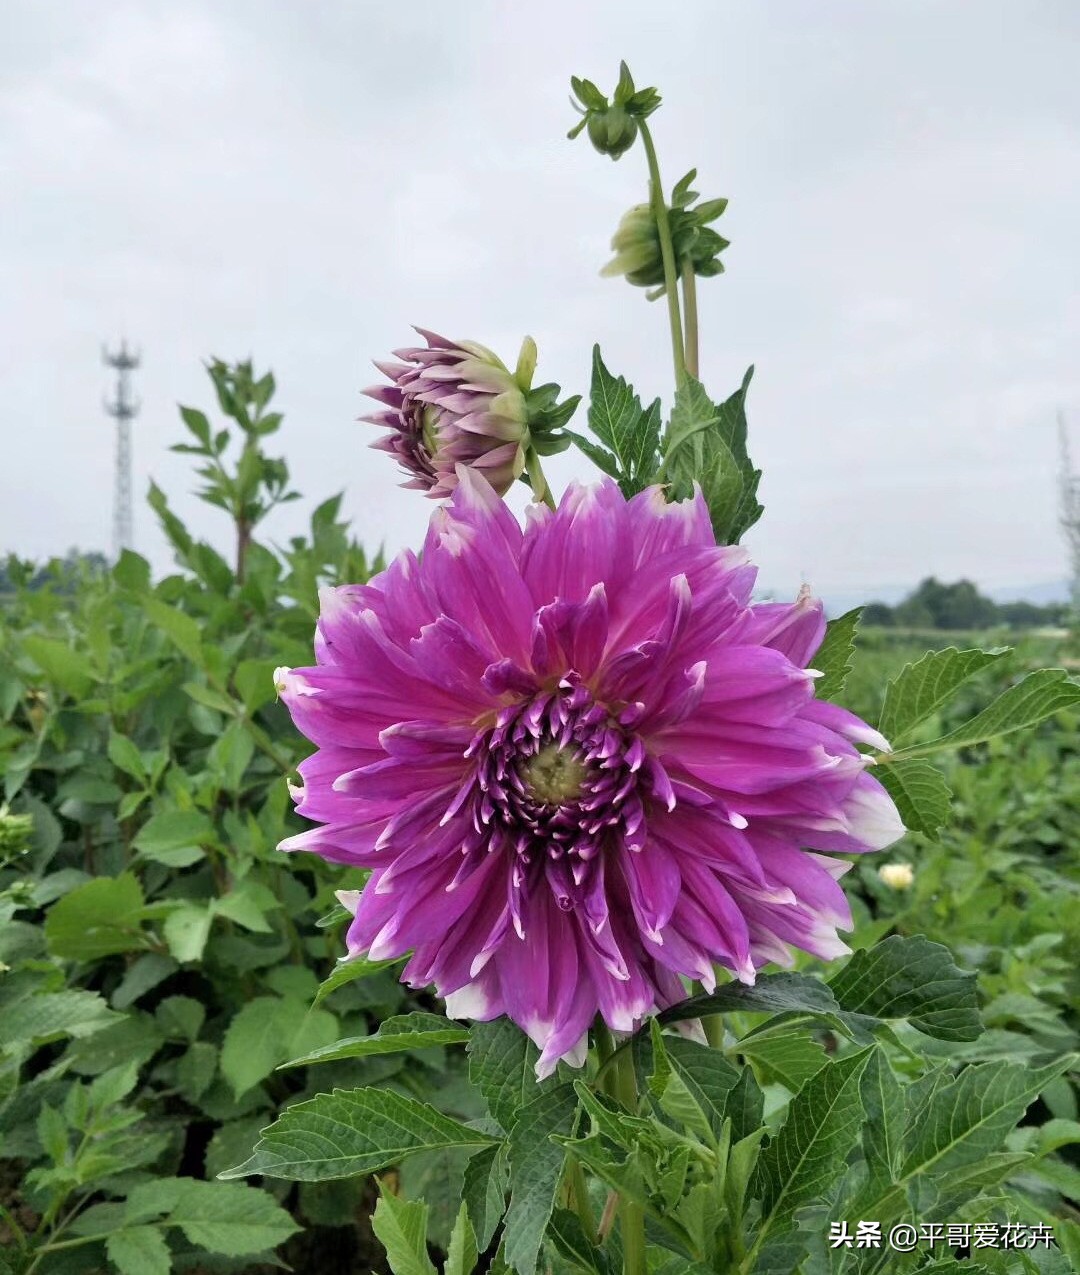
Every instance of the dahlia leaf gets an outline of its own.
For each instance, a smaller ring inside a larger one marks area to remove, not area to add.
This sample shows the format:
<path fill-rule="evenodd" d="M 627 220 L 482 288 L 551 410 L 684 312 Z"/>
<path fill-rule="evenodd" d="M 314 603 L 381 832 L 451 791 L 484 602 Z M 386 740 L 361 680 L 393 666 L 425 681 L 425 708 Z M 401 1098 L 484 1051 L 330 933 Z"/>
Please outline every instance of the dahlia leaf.
<path fill-rule="evenodd" d="M 1007 689 L 984 710 L 968 722 L 949 733 L 926 743 L 909 747 L 892 755 L 902 760 L 944 750 L 971 746 L 1005 734 L 1036 725 L 1058 712 L 1076 707 L 1080 702 L 1080 684 L 1071 680 L 1065 669 L 1041 669 L 1030 673 L 1019 682 Z"/>
<path fill-rule="evenodd" d="M 863 1113 L 859 1090 L 860 1080 L 875 1047 L 830 1063 L 816 1073 L 790 1103 L 785 1123 L 760 1156 L 753 1190 L 761 1199 L 762 1214 L 755 1246 L 758 1250 L 771 1230 L 778 1225 L 790 1230 L 795 1210 L 827 1194 L 834 1180 L 843 1172 L 848 1155 L 858 1135 Z"/>
<path fill-rule="evenodd" d="M 509 1154 L 511 1174 L 511 1198 L 504 1231 L 507 1263 L 521 1275 L 533 1275 L 543 1238 L 553 1207 L 566 1156 L 564 1148 L 552 1140 L 553 1135 L 570 1136 L 579 1104 L 572 1085 L 560 1084 L 541 1093 L 519 1111 L 510 1133 Z"/>
<path fill-rule="evenodd" d="M 726 1115 L 732 1122 L 731 1137 L 733 1146 L 753 1136 L 762 1126 L 764 1106 L 764 1095 L 751 1068 L 745 1066 L 741 1071 L 739 1080 L 731 1092 L 726 1107 Z"/>
<path fill-rule="evenodd" d="M 718 544 L 735 544 L 764 512 L 756 497 L 761 471 L 754 469 L 748 455 L 745 398 L 754 368 L 749 368 L 738 391 L 721 404 L 713 404 L 698 379 L 688 375 L 678 390 L 662 447 L 664 460 L 660 472 L 669 480 L 674 499 L 688 499 L 699 482 L 707 504 Z"/>
<path fill-rule="evenodd" d="M 883 1049 L 874 1050 L 862 1079 L 860 1091 L 865 1114 L 865 1121 L 862 1132 L 863 1155 L 869 1174 L 870 1189 L 879 1189 L 889 1186 L 894 1182 L 899 1169 L 905 1125 L 904 1118 L 904 1094 Z"/>
<path fill-rule="evenodd" d="M 129 1224 L 146 1222 L 158 1218 L 165 1224 L 179 1227 L 190 1242 L 209 1251 L 232 1257 L 261 1253 L 283 1242 L 300 1229 L 287 1212 L 266 1191 L 244 1184 L 225 1184 L 184 1177 L 163 1177 L 139 1184 L 128 1194 L 124 1215 Z"/>
<path fill-rule="evenodd" d="M 948 818 L 952 793 L 943 776 L 936 766 L 925 760 L 894 761 L 890 759 L 876 768 L 875 775 L 892 798 L 906 828 L 933 838 Z"/>
<path fill-rule="evenodd" d="M 111 1233 L 106 1242 L 106 1250 L 110 1261 L 121 1275 L 169 1275 L 171 1268 L 171 1258 L 168 1246 L 160 1229 L 149 1224 L 120 1229 Z"/>
<path fill-rule="evenodd" d="M 391 1194 L 380 1180 L 379 1185 L 380 1197 L 371 1219 L 372 1230 L 386 1251 L 388 1263 L 394 1275 L 436 1275 L 436 1270 L 427 1253 L 427 1235 L 428 1205 L 421 1201 L 408 1201 Z"/>
<path fill-rule="evenodd" d="M 469 1028 L 453 1023 L 439 1015 L 419 1011 L 386 1019 L 374 1035 L 346 1038 L 281 1064 L 281 1069 L 343 1059 L 395 1053 L 413 1049 L 464 1043 L 469 1040 Z"/>
<path fill-rule="evenodd" d="M 389 1090 L 364 1087 L 346 1091 L 337 1089 L 287 1108 L 271 1126 L 264 1130 L 249 1161 L 218 1175 L 225 1180 L 258 1174 L 302 1181 L 320 1181 L 370 1173 L 386 1168 L 415 1153 L 453 1147 L 476 1148 L 491 1145 L 496 1139 L 444 1115 L 428 1104 Z"/>
<path fill-rule="evenodd" d="M 843 1011 L 888 1020 L 904 1019 L 924 1034 L 941 1040 L 968 1041 L 979 1038 L 983 1029 L 979 1012 L 975 972 L 960 970 L 947 948 L 922 936 L 904 937 L 895 934 L 872 948 L 856 952 L 828 983 Z"/>
<path fill-rule="evenodd" d="M 739 1081 L 740 1072 L 714 1049 L 681 1037 L 662 1037 L 658 1025 L 651 1029 L 651 1063 L 653 1075 L 649 1082 L 650 1089 L 664 1112 L 698 1135 L 715 1148 L 722 1135 L 729 1097 Z M 649 1057 L 642 1057 L 643 1065 L 650 1067 Z"/>
<path fill-rule="evenodd" d="M 469 1080 L 481 1090 L 491 1116 L 505 1132 L 510 1130 L 519 1110 L 536 1096 L 539 1089 L 534 1072 L 539 1052 L 527 1035 L 506 1016 L 485 1022 L 478 1022 L 473 1025 L 467 1049 L 469 1056 Z M 546 1084 L 554 1088 L 555 1081 L 550 1079 Z"/>
<path fill-rule="evenodd" d="M 808 975 L 787 973 L 759 976 L 753 987 L 734 982 L 719 987 L 712 993 L 693 996 L 656 1016 L 661 1026 L 713 1014 L 740 1012 L 808 1014 L 825 1018 L 844 1030 L 839 1014 L 840 1008 L 832 992 L 824 983 Z"/>
<path fill-rule="evenodd" d="M 857 606 L 828 623 L 823 641 L 817 652 L 812 658 L 812 667 L 823 675 L 815 684 L 815 698 L 836 701 L 842 693 L 853 665 L 856 636 L 863 609 Z"/>
<path fill-rule="evenodd" d="M 629 497 L 648 485 L 656 468 L 660 434 L 660 403 L 658 398 L 646 410 L 629 384 L 621 377 L 613 377 L 604 364 L 598 344 L 594 349 L 588 424 L 592 433 L 610 449 L 617 467 L 616 477 L 625 496 Z M 595 462 L 600 463 L 586 448 L 582 448 Z"/>
<path fill-rule="evenodd" d="M 337 989 L 354 981 L 372 976 L 382 970 L 398 964 L 405 958 L 401 957 L 378 961 L 372 961 L 357 957 L 340 961 L 328 977 L 320 983 L 313 1002 L 317 1006 Z M 342 909 L 345 917 L 351 916 L 346 910 Z"/>
<path fill-rule="evenodd" d="M 968 1067 L 946 1084 L 941 1077 L 932 1077 L 933 1087 L 921 1083 L 908 1087 L 906 1152 L 894 1185 L 861 1193 L 855 1204 L 861 1216 L 889 1222 L 906 1210 L 910 1191 L 924 1179 L 937 1183 L 941 1177 L 964 1166 L 984 1164 L 988 1156 L 998 1153 L 1007 1135 L 1031 1104 L 1052 1080 L 1077 1064 L 1077 1055 L 1069 1055 L 1041 1069 L 1010 1063 L 985 1063 Z"/>
<path fill-rule="evenodd" d="M 590 1242 L 577 1215 L 565 1208 L 556 1208 L 548 1225 L 546 1236 L 559 1254 L 577 1270 L 589 1275 L 617 1275 L 618 1267 L 614 1267 L 604 1249 Z"/>
<path fill-rule="evenodd" d="M 506 1194 L 509 1188 L 509 1169 L 506 1143 L 485 1147 L 471 1156 L 464 1170 L 463 1202 L 467 1207 L 479 1248 L 486 1250 L 506 1210 Z"/>
<path fill-rule="evenodd" d="M 960 685 L 977 672 L 1008 653 L 1010 648 L 998 648 L 987 651 L 976 649 L 961 650 L 951 647 L 942 650 L 929 652 L 916 662 L 907 665 L 888 683 L 878 728 L 894 745 L 951 698 Z"/>
<path fill-rule="evenodd" d="M 740 1042 L 737 1047 L 739 1053 L 753 1060 L 760 1067 L 765 1082 L 779 1082 L 793 1093 L 797 1093 L 802 1087 L 828 1060 L 823 1045 L 806 1034 L 805 1030 L 756 1034 Z"/>
<path fill-rule="evenodd" d="M 475 1267 L 479 1256 L 476 1236 L 463 1201 L 460 1207 L 450 1239 L 444 1271 L 444 1275 L 469 1275 Z"/>

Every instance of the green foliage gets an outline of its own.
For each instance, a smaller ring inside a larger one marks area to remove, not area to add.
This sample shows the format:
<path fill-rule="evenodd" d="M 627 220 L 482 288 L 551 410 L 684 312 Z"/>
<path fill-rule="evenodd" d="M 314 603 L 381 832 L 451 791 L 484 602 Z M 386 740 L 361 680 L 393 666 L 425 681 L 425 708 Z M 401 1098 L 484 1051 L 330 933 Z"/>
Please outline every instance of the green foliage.
<path fill-rule="evenodd" d="M 646 409 L 642 409 L 640 399 L 622 377 L 614 378 L 603 363 L 598 345 L 593 348 L 591 393 L 588 414 L 588 425 L 593 435 L 603 443 L 602 447 L 579 435 L 570 433 L 570 437 L 603 472 L 617 479 L 624 494 L 629 497 L 645 488 L 652 480 L 657 467 L 660 436 L 660 400 L 656 400 Z"/>
<path fill-rule="evenodd" d="M 857 951 L 825 977 L 814 963 L 688 997 L 586 1067 L 536 1082 L 537 1047 L 507 1019 L 464 1027 L 399 986 L 395 962 L 338 961 L 347 913 L 332 896 L 364 879 L 273 848 L 294 827 L 282 778 L 304 749 L 274 697 L 273 669 L 308 661 L 318 586 L 366 578 L 370 566 L 339 520 L 339 497 L 314 510 L 310 535 L 274 552 L 255 537 L 262 518 L 288 494 L 287 475 L 262 457 L 260 439 L 278 428 L 266 377 L 213 365 L 215 395 L 232 424 L 223 432 L 198 410 L 184 411 L 207 497 L 234 522 L 234 564 L 192 537 L 156 488 L 150 496 L 178 558 L 178 572 L 157 582 L 136 554 L 60 589 L 17 570 L 3 604 L 0 740 L 7 806 L 0 811 L 0 1245 L 12 1270 L 153 1272 L 198 1268 L 262 1269 L 279 1249 L 300 1270 L 314 1260 L 304 1235 L 364 1215 L 360 1179 L 384 1171 L 371 1226 L 394 1273 L 548 1270 L 615 1275 L 627 1257 L 606 1201 L 611 1190 L 646 1218 L 647 1270 L 668 1275 L 727 1271 L 854 1275 L 861 1255 L 827 1248 L 828 1224 L 863 1219 L 1052 1220 L 1065 1253 L 1078 1247 L 1080 1105 L 1077 1101 L 1080 789 L 1075 682 L 1016 653 L 940 650 L 897 671 L 905 654 L 856 629 L 857 612 L 833 621 L 817 658 L 817 692 L 876 721 L 897 750 L 874 758 L 912 833 L 895 853 L 916 866 L 910 890 L 890 890 L 870 856 L 852 872 Z M 630 495 L 660 475 L 677 488 L 700 463 L 711 514 L 724 539 L 735 540 L 757 515 L 756 476 L 746 459 L 742 392 L 718 407 L 688 380 L 661 445 L 658 404 L 646 408 L 595 356 L 591 445 Z M 229 432 L 242 445 L 233 469 L 226 460 Z"/>
<path fill-rule="evenodd" d="M 284 777 L 305 749 L 274 697 L 272 669 L 308 660 L 318 587 L 366 579 L 372 566 L 348 536 L 336 497 L 314 510 L 310 535 L 274 552 L 255 538 L 263 517 L 290 495 L 284 464 L 263 455 L 263 440 L 281 424 L 269 407 L 272 379 L 214 361 L 210 369 L 215 395 L 231 423 L 224 431 L 196 409 L 182 410 L 208 501 L 228 513 L 237 539 L 234 566 L 189 533 L 154 486 L 149 497 L 176 552 L 179 571 L 155 582 L 145 561 L 128 550 L 112 570 L 9 571 L 0 609 L 0 760 L 9 806 L 0 809 L 0 1186 L 0 1250 L 14 1238 L 18 1269 L 83 1260 L 93 1268 L 152 1274 L 213 1252 L 239 1266 L 261 1262 L 300 1228 L 265 1189 L 205 1180 L 244 1157 L 277 1108 L 307 1097 L 306 1068 L 276 1073 L 278 1065 L 346 1036 L 374 1030 L 380 1018 L 410 1006 L 392 976 L 331 980 L 318 1007 L 311 1002 L 340 952 L 339 935 L 316 925 L 344 880 L 307 856 L 277 856 L 273 846 L 300 826 L 291 818 Z M 404 1057 L 386 1060 L 385 1077 L 404 1066 Z M 241 445 L 230 463 L 229 437 Z"/>
<path fill-rule="evenodd" d="M 815 670 L 822 675 L 815 685 L 816 698 L 831 701 L 837 701 L 842 695 L 854 656 L 856 636 L 864 608 L 855 608 L 829 622 L 821 645 L 813 657 Z"/>
<path fill-rule="evenodd" d="M 675 404 L 662 443 L 663 462 L 657 476 L 671 483 L 671 498 L 678 500 L 689 498 L 698 482 L 708 508 L 718 544 L 736 544 L 764 512 L 756 497 L 761 471 L 754 468 L 747 453 L 746 395 L 754 368 L 749 368 L 738 391 L 720 405 L 712 403 L 700 382 L 688 375 L 676 394 Z"/>

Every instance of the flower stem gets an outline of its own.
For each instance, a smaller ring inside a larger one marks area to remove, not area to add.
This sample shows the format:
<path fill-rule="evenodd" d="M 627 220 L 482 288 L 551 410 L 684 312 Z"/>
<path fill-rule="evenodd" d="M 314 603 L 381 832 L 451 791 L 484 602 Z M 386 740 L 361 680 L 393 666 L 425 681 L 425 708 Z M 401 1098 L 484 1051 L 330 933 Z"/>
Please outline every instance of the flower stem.
<path fill-rule="evenodd" d="M 646 1253 L 644 1219 L 644 1210 L 641 1204 L 624 1197 L 621 1202 L 620 1213 L 624 1260 L 623 1265 L 624 1275 L 646 1275 Z M 617 1058 L 615 1064 L 615 1086 L 617 1098 L 633 1115 L 638 1111 L 638 1096 L 633 1053 L 632 1049 L 625 1049 Z"/>
<path fill-rule="evenodd" d="M 598 1235 L 589 1200 L 586 1180 L 580 1163 L 575 1157 L 569 1156 L 569 1182 L 575 1210 L 590 1243 L 594 1245 L 598 1244 Z"/>
<path fill-rule="evenodd" d="M 685 378 L 686 370 L 677 284 L 677 270 L 669 218 L 654 145 L 646 122 L 642 118 L 639 122 L 640 133 L 645 148 L 649 171 L 650 187 L 650 204 L 657 225 L 665 278 L 665 290 L 668 306 L 676 384 L 680 388 Z"/>
<path fill-rule="evenodd" d="M 683 264 L 682 274 L 683 296 L 683 310 L 685 318 L 685 364 L 687 372 L 696 378 L 699 376 L 698 349 L 698 318 L 696 288 L 696 278 L 693 263 L 688 260 Z"/>

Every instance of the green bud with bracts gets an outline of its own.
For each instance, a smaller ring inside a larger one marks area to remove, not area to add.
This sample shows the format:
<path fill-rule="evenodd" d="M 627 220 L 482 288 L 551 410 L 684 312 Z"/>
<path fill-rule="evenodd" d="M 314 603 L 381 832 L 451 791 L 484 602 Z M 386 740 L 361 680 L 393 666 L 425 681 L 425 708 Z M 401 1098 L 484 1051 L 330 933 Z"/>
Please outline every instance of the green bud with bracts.
<path fill-rule="evenodd" d="M 571 84 L 576 100 L 571 102 L 583 117 L 567 135 L 572 140 L 585 129 L 595 149 L 615 160 L 631 148 L 638 136 L 638 121 L 644 119 L 660 105 L 660 97 L 654 88 L 637 91 L 626 63 L 620 63 L 620 77 L 611 101 L 590 81 L 572 77 Z"/>
<path fill-rule="evenodd" d="M 727 209 L 727 199 L 714 199 L 692 207 L 699 195 L 689 188 L 697 173 L 692 170 L 674 188 L 668 214 L 677 274 L 681 275 L 688 263 L 698 277 L 711 277 L 725 271 L 719 255 L 730 243 L 709 226 Z M 639 204 L 630 209 L 621 220 L 611 242 L 615 255 L 602 269 L 601 274 L 606 277 L 624 275 L 631 284 L 653 290 L 648 294 L 651 301 L 665 293 L 664 269 L 659 231 L 651 207 L 647 204 Z"/>

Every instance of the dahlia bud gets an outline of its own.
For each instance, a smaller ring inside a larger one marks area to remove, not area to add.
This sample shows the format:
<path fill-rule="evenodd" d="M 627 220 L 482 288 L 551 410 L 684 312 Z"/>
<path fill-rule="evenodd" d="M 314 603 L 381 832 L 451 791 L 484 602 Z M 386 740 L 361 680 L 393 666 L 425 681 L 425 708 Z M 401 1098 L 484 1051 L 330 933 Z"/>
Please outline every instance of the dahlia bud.
<path fill-rule="evenodd" d="M 884 884 L 895 891 L 905 891 L 911 888 L 914 880 L 913 868 L 908 863 L 891 863 L 881 866 L 878 870 L 879 877 Z"/>
<path fill-rule="evenodd" d="M 709 200 L 695 208 L 691 206 L 699 196 L 689 188 L 696 175 L 696 170 L 692 170 L 674 188 L 668 215 L 677 274 L 681 274 L 689 263 L 696 276 L 709 277 L 723 272 L 724 268 L 718 256 L 730 243 L 707 225 L 722 215 L 727 205 L 727 199 Z M 616 255 L 600 272 L 605 278 L 623 274 L 632 285 L 653 289 L 650 300 L 663 295 L 665 288 L 664 270 L 660 239 L 655 217 L 648 204 L 633 206 L 623 217 L 610 243 Z"/>
<path fill-rule="evenodd" d="M 591 81 L 571 76 L 571 85 L 580 105 L 572 103 L 583 117 L 567 136 L 573 139 L 585 128 L 595 149 L 615 160 L 631 148 L 638 135 L 638 120 L 644 119 L 660 105 L 660 99 L 655 89 L 636 90 L 628 68 L 624 61 L 620 66 L 620 78 L 611 102 Z"/>
<path fill-rule="evenodd" d="M 371 446 L 393 454 L 409 477 L 404 487 L 423 490 L 435 500 L 448 496 L 457 484 L 457 465 L 477 469 L 500 496 L 525 472 L 529 450 L 542 455 L 565 449 L 571 440 L 558 432 L 575 410 L 579 397 L 558 404 L 559 386 L 551 385 L 530 388 L 537 357 L 535 342 L 526 337 L 514 373 L 488 348 L 471 341 L 454 342 L 417 327 L 428 346 L 394 351 L 399 363 L 375 363 L 392 382 L 363 391 L 387 409 L 360 419 L 386 428 L 391 432 Z"/>
<path fill-rule="evenodd" d="M 4 804 L 0 806 L 0 865 L 8 864 L 20 857 L 28 851 L 33 828 L 32 816 L 26 814 L 20 815 L 10 814 L 8 805 Z"/>

